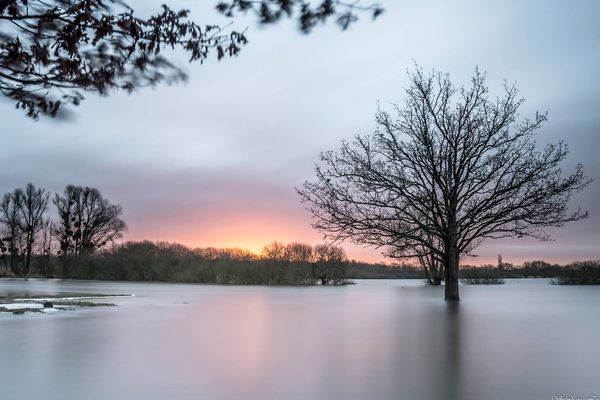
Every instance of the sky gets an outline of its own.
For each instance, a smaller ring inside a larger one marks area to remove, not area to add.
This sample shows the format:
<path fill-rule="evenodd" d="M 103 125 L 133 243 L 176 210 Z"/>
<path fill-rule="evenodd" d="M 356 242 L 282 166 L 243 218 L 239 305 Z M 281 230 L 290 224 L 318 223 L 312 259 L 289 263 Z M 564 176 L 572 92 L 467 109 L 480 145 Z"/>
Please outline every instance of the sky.
<path fill-rule="evenodd" d="M 343 33 L 331 23 L 307 35 L 300 34 L 292 20 L 264 28 L 251 19 L 230 20 L 215 14 L 210 0 L 167 1 L 174 8 L 189 8 L 196 23 L 233 23 L 234 29 L 248 28 L 249 43 L 236 58 L 189 65 L 182 54 L 171 55 L 190 76 L 187 83 L 101 97 L 90 94 L 69 120 L 29 119 L 8 100 L 0 99 L 1 142 L 0 194 L 31 182 L 52 192 L 61 192 L 68 183 L 97 187 L 112 201 L 123 206 L 128 229 L 125 240 L 163 240 L 192 246 L 241 247 L 257 252 L 269 241 L 320 243 L 323 236 L 311 228 L 310 217 L 293 189 L 312 177 L 319 152 L 337 148 L 341 140 L 373 132 L 378 105 L 385 109 L 402 101 L 408 71 L 417 63 L 425 69 L 448 72 L 457 85 L 467 84 L 475 66 L 486 71 L 491 92 L 500 94 L 502 81 L 515 82 L 526 101 L 521 110 L 523 117 L 547 110 L 550 118 L 539 134 L 539 145 L 563 139 L 571 150 L 565 169 L 581 162 L 594 182 L 585 192 L 576 196 L 572 204 L 590 210 L 590 218 L 551 232 L 555 241 L 543 243 L 528 239 L 487 241 L 477 250 L 478 258 L 466 258 L 463 263 L 494 263 L 499 253 L 507 263 L 541 259 L 560 262 L 600 257 L 600 76 L 600 1 L 426 1 L 380 0 L 386 11 L 375 23 L 366 17 Z M 386 262 L 377 249 L 346 243 L 342 244 L 351 259 Z M 157 10 L 164 0 L 131 2 L 142 14 Z"/>

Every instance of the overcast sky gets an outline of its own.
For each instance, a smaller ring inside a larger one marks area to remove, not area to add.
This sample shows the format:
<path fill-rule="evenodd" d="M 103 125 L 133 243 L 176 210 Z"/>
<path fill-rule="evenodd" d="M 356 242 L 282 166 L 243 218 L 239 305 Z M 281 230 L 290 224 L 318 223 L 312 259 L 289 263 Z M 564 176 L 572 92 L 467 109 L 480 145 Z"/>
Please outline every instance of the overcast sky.
<path fill-rule="evenodd" d="M 556 231 L 554 243 L 542 243 L 526 240 L 489 241 L 479 249 L 480 259 L 466 262 L 494 262 L 499 252 L 507 262 L 537 259 L 564 261 L 600 257 L 600 77 L 600 1 L 422 1 L 380 0 L 387 12 L 374 23 L 365 18 L 344 33 L 332 26 L 317 29 L 310 36 L 300 35 L 292 21 L 264 29 L 247 20 L 233 21 L 236 28 L 248 27 L 249 44 L 237 58 L 201 65 L 180 63 L 190 75 L 188 84 L 139 91 L 131 95 L 121 93 L 102 98 L 88 94 L 71 121 L 30 120 L 10 102 L 1 99 L 0 191 L 4 193 L 30 182 L 56 193 L 70 183 L 97 187 L 114 202 L 121 204 L 129 227 L 126 240 L 166 240 L 194 246 L 240 246 L 257 251 L 270 240 L 320 242 L 320 234 L 310 228 L 310 219 L 293 190 L 313 175 L 313 166 L 320 151 L 336 148 L 344 137 L 373 132 L 376 109 L 402 100 L 402 89 L 407 83 L 406 72 L 416 60 L 423 68 L 449 72 L 456 83 L 466 84 L 476 65 L 485 70 L 493 93 L 505 79 L 516 82 L 526 102 L 521 111 L 524 116 L 547 110 L 550 118 L 540 134 L 540 142 L 564 140 L 571 146 L 570 165 L 581 162 L 595 183 L 573 203 L 591 211 L 591 218 Z M 196 23 L 228 23 L 212 11 L 210 1 L 191 0 L 168 3 L 175 8 L 190 8 Z M 378 250 L 347 244 L 345 248 L 352 259 L 381 260 Z M 145 11 L 159 8 L 161 1 L 138 1 Z"/>

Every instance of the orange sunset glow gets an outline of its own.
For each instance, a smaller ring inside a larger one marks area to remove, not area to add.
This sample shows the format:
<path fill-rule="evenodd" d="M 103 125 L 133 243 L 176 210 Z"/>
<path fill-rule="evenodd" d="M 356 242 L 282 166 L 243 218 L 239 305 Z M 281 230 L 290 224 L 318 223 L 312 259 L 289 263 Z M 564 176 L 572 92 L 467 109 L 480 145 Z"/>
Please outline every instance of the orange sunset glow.
<path fill-rule="evenodd" d="M 185 216 L 185 224 L 179 224 L 170 227 L 166 224 L 157 226 L 140 223 L 130 224 L 130 232 L 126 235 L 126 240 L 145 240 L 164 241 L 180 243 L 192 248 L 197 247 L 240 248 L 248 250 L 258 255 L 262 252 L 264 245 L 273 241 L 288 242 L 300 242 L 313 245 L 324 242 L 321 235 L 311 227 L 306 218 L 302 216 L 304 210 L 300 209 L 300 216 L 270 215 L 266 214 L 258 215 L 243 215 L 235 216 L 217 212 L 197 214 L 193 216 Z M 383 257 L 379 251 L 348 243 L 343 244 L 349 258 L 369 262 L 391 262 Z"/>
<path fill-rule="evenodd" d="M 221 208 L 189 213 L 169 215 L 169 218 L 156 220 L 141 220 L 133 219 L 129 226 L 129 230 L 124 240 L 148 240 L 180 243 L 192 248 L 199 247 L 242 248 L 259 255 L 265 245 L 273 241 L 278 241 L 286 243 L 299 242 L 315 245 L 324 241 L 321 234 L 310 226 L 310 218 L 300 204 L 284 210 L 275 208 L 270 212 L 266 210 L 249 210 L 245 214 L 243 203 L 233 203 Z M 569 262 L 576 259 L 563 252 L 576 245 L 572 237 L 559 231 L 554 235 L 560 239 L 560 243 L 552 242 L 539 242 L 531 239 L 490 241 L 477 250 L 478 257 L 464 257 L 465 262 L 477 265 L 497 263 L 497 254 L 502 254 L 505 261 L 517 264 L 527 261 L 542 259 L 552 262 Z M 373 263 L 387 263 L 402 262 L 402 260 L 392 260 L 383 256 L 381 250 L 344 241 L 342 245 L 350 259 Z M 579 246 L 579 252 L 584 259 L 586 254 L 592 258 L 597 250 L 594 246 Z M 238 209 L 237 213 L 231 212 L 229 208 Z"/>

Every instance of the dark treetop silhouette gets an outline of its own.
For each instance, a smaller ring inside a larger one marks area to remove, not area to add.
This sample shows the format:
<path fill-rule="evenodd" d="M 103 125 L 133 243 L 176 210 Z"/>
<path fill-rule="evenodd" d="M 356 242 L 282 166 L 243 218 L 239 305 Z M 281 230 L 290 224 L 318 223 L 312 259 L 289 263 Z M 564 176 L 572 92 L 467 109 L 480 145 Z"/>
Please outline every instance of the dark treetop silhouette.
<path fill-rule="evenodd" d="M 518 110 L 523 102 L 514 86 L 506 86 L 503 98 L 490 99 L 483 74 L 476 70 L 469 87 L 456 89 L 445 74 L 437 73 L 426 75 L 419 68 L 409 75 L 411 83 L 407 89 L 405 103 L 395 106 L 395 117 L 383 111 L 377 113 L 377 130 L 373 135 L 356 136 L 353 142 L 343 142 L 340 150 L 321 153 L 321 161 L 316 167 L 316 181 L 305 183 L 299 194 L 315 218 L 314 226 L 333 240 L 350 239 L 357 242 L 386 248 L 387 256 L 408 258 L 432 255 L 442 262 L 444 270 L 445 299 L 459 300 L 458 279 L 459 257 L 471 253 L 485 238 L 519 237 L 528 236 L 543 240 L 550 239 L 544 228 L 556 227 L 588 217 L 587 211 L 568 212 L 567 204 L 573 193 L 583 189 L 590 181 L 583 173 L 582 165 L 577 165 L 572 173 L 564 175 L 559 167 L 569 151 L 563 142 L 548 145 L 541 151 L 536 149 L 534 138 L 538 129 L 546 119 L 546 115 L 537 113 L 533 119 L 518 120 Z"/>
<path fill-rule="evenodd" d="M 99 249 L 104 248 L 115 239 L 120 239 L 127 228 L 125 222 L 121 219 L 122 211 L 121 206 L 113 204 L 95 188 L 68 185 L 62 195 L 56 193 L 53 200 L 59 219 L 54 223 L 47 214 L 50 201 L 50 193 L 29 183 L 25 188 L 18 188 L 4 195 L 0 204 L 0 255 L 6 270 L 17 276 L 28 276 L 30 272 L 47 277 L 49 260 L 55 251 L 63 261 L 63 274 L 68 275 L 66 260 L 71 256 L 88 255 Z M 52 241 L 55 237 L 58 247 L 54 246 Z M 31 260 L 37 259 L 36 266 Z"/>
<path fill-rule="evenodd" d="M 22 270 L 18 271 L 23 275 L 27 275 L 30 270 L 32 257 L 34 252 L 34 245 L 39 234 L 47 228 L 49 224 L 48 220 L 45 216 L 48 206 L 50 194 L 41 188 L 36 188 L 33 184 L 29 183 L 24 189 L 20 188 L 15 189 L 13 192 L 5 194 L 0 205 L 0 223 L 7 237 L 1 239 L 2 245 L 2 257 L 7 251 L 11 254 L 15 254 L 20 246 L 23 260 Z M 10 265 L 11 269 L 15 270 L 16 266 L 13 258 L 11 256 Z"/>
<path fill-rule="evenodd" d="M 108 199 L 104 197 L 98 189 L 94 188 L 68 185 L 62 195 L 55 194 L 53 202 L 58 212 L 59 219 L 54 231 L 60 245 L 60 254 L 65 258 L 69 255 L 79 255 L 85 252 L 89 253 L 105 246 L 114 240 L 122 238 L 122 234 L 127 228 L 126 223 L 121 219 L 122 207 L 111 203 Z"/>
<path fill-rule="evenodd" d="M 76 105 L 83 99 L 81 91 L 89 91 L 107 95 L 111 89 L 124 89 L 130 91 L 139 87 L 184 80 L 185 74 L 160 53 L 165 48 L 180 48 L 189 53 L 190 61 L 204 61 L 213 53 L 218 58 L 237 55 L 247 40 L 244 32 L 230 31 L 216 25 L 199 25 L 188 20 L 188 10 L 174 11 L 164 4 L 160 13 L 149 18 L 138 18 L 124 0 L 7 0 L 0 2 L 0 92 L 15 101 L 18 108 L 26 109 L 28 116 L 37 118 L 40 112 L 55 117 L 64 102 Z M 357 12 L 366 11 L 376 18 L 383 10 L 375 5 L 367 6 L 331 0 L 323 0 L 311 6 L 309 2 L 297 0 L 267 0 L 257 1 L 231 0 L 217 3 L 216 9 L 230 18 L 240 13 L 255 13 L 261 24 L 274 23 L 285 17 L 297 17 L 301 32 L 308 33 L 317 24 L 334 17 L 343 30 L 358 19 Z"/>

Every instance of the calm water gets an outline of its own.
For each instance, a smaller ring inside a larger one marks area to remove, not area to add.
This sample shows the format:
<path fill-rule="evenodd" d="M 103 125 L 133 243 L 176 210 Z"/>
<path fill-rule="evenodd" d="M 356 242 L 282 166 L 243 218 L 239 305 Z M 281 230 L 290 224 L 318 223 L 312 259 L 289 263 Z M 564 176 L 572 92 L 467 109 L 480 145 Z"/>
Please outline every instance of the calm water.
<path fill-rule="evenodd" d="M 600 287 L 550 286 L 546 280 L 515 280 L 498 286 L 462 286 L 462 303 L 455 308 L 444 303 L 441 288 L 424 287 L 420 281 L 362 281 L 349 287 L 255 287 L 44 280 L 0 281 L 0 293 L 58 293 L 62 292 L 133 293 L 137 297 L 114 300 L 120 307 L 91 309 L 44 315 L 0 315 L 0 400 L 128 399 L 194 400 L 337 399 L 550 399 L 554 396 L 600 397 Z"/>

